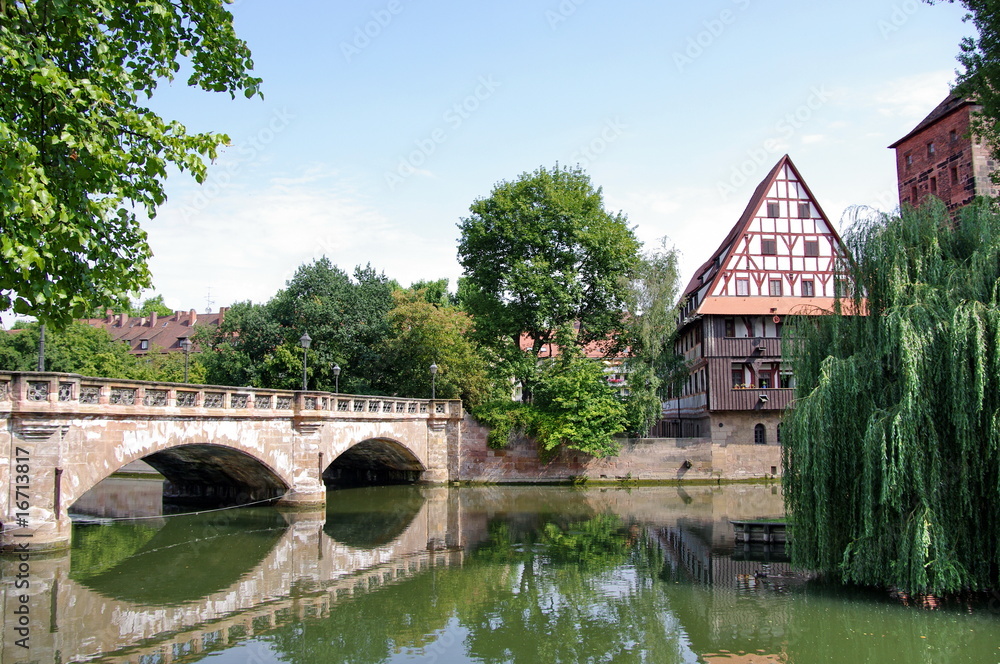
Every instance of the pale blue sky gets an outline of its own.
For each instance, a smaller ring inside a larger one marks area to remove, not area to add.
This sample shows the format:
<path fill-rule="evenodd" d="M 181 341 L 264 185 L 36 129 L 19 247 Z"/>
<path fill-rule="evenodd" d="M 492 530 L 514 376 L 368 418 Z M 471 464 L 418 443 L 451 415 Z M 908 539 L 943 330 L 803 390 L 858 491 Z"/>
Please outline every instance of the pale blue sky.
<path fill-rule="evenodd" d="M 468 1 L 380 0 L 359 2 L 238 0 L 232 7 L 238 31 L 251 47 L 266 98 L 249 100 L 187 90 L 180 81 L 160 89 L 152 106 L 194 130 L 225 131 L 234 141 L 213 167 L 208 184 L 200 187 L 184 174 L 168 179 L 168 201 L 147 228 L 152 245 L 155 288 L 172 308 L 205 310 L 209 288 L 215 309 L 242 300 L 264 301 L 281 288 L 297 266 L 325 254 L 346 271 L 367 262 L 405 285 L 417 279 L 458 278 L 457 225 L 475 198 L 488 195 L 494 183 L 546 165 L 580 163 L 603 190 L 608 208 L 626 213 L 641 239 L 651 245 L 664 234 L 682 251 L 685 282 L 734 224 L 755 186 L 782 154 L 788 152 L 835 225 L 854 203 L 896 208 L 894 157 L 886 146 L 906 133 L 949 92 L 961 38 L 973 32 L 958 4 L 929 5 L 909 0 L 642 2 L 635 0 Z"/>

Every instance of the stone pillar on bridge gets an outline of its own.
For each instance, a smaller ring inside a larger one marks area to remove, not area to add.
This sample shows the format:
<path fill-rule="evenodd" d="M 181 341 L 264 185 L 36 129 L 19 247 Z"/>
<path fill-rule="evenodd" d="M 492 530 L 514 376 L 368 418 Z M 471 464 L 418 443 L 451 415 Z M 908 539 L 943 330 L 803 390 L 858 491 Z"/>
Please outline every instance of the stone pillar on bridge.
<path fill-rule="evenodd" d="M 452 479 L 451 474 L 449 461 L 451 454 L 449 442 L 453 441 L 460 428 L 461 421 L 448 417 L 443 407 L 440 411 L 435 407 L 441 402 L 431 403 L 430 416 L 427 421 L 427 458 L 426 469 L 422 476 L 422 481 L 433 483 L 445 483 Z"/>
<path fill-rule="evenodd" d="M 292 447 L 294 475 L 293 484 L 277 503 L 279 507 L 312 510 L 324 509 L 326 502 L 326 488 L 322 478 L 323 470 L 330 460 L 324 458 L 320 443 L 320 430 L 324 424 L 321 420 L 297 417 L 293 423 L 295 434 Z"/>

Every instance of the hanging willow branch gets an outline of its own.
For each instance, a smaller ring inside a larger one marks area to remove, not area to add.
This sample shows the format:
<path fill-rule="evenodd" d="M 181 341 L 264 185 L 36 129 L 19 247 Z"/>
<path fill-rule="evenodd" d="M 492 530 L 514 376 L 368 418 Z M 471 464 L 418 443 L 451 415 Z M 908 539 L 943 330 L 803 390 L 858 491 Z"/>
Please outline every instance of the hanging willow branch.
<path fill-rule="evenodd" d="M 856 221 L 844 240 L 852 260 L 843 267 L 855 300 L 844 311 L 867 311 L 868 316 L 833 315 L 792 320 L 792 353 L 798 386 L 796 404 L 783 425 L 786 508 L 794 523 L 793 560 L 800 565 L 835 575 L 845 582 L 874 586 L 892 586 L 911 593 L 1000 589 L 1000 245 L 1000 216 L 993 205 L 983 201 L 965 209 L 956 225 L 937 200 L 918 209 Z"/>

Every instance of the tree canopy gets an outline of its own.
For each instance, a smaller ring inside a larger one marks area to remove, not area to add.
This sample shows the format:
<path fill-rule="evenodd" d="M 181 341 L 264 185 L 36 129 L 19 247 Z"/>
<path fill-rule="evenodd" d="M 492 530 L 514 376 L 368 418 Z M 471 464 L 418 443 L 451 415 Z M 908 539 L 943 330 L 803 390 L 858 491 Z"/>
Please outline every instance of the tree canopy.
<path fill-rule="evenodd" d="M 0 310 L 11 310 L 57 327 L 84 317 L 96 307 L 115 306 L 127 293 L 151 286 L 147 262 L 152 252 L 137 219 L 137 208 L 152 217 L 165 199 L 163 183 L 169 165 L 191 172 L 200 183 L 206 176 L 205 157 L 215 158 L 218 147 L 229 141 L 223 133 L 188 133 L 180 123 L 163 119 L 141 103 L 152 95 L 159 81 L 172 80 L 183 65 L 188 72 L 187 84 L 209 91 L 256 96 L 260 80 L 250 75 L 253 65 L 247 45 L 236 36 L 224 0 L 150 0 L 140 3 L 101 1 L 82 3 L 47 0 L 1 0 L 0 9 L 0 201 Z"/>
<path fill-rule="evenodd" d="M 620 330 L 627 299 L 627 282 L 635 275 L 640 245 L 622 212 L 613 214 L 604 209 L 602 190 L 594 188 L 588 175 L 579 168 L 558 167 L 525 173 L 514 181 L 497 183 L 488 197 L 475 200 L 470 207 L 471 216 L 462 219 L 458 256 L 465 273 L 460 289 L 462 304 L 475 319 L 475 334 L 482 343 L 496 350 L 511 372 L 524 382 L 530 382 L 538 355 L 559 329 L 571 324 L 579 327 L 574 342 L 580 346 L 604 341 Z M 527 355 L 520 350 L 520 338 L 523 333 L 532 343 Z"/>
<path fill-rule="evenodd" d="M 943 592 L 1000 587 L 1000 350 L 1000 217 L 992 203 L 982 201 L 964 209 L 956 225 L 941 202 L 934 199 L 919 208 L 905 207 L 901 216 L 882 216 L 856 222 L 844 237 L 851 260 L 844 268 L 855 290 L 850 310 L 868 315 L 832 315 L 792 320 L 790 349 L 797 381 L 796 402 L 782 426 L 787 514 L 794 523 L 793 562 L 857 584 L 895 587 L 907 592 Z"/>

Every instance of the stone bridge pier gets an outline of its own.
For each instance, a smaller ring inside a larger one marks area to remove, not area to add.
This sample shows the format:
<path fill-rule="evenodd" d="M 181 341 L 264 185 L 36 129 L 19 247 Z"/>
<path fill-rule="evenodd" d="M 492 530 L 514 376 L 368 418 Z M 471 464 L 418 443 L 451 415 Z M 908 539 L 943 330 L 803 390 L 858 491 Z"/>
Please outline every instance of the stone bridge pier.
<path fill-rule="evenodd" d="M 365 470 L 432 483 L 448 482 L 456 470 L 462 418 L 461 401 L 429 400 L 102 379 L 69 374 L 0 371 L 0 488 L 0 545 L 6 550 L 36 550 L 68 546 L 70 535 L 69 507 L 93 486 L 128 463 L 142 458 L 166 478 L 165 496 L 235 505 L 272 499 L 289 508 L 322 509 L 326 499 L 324 476 Z"/>

